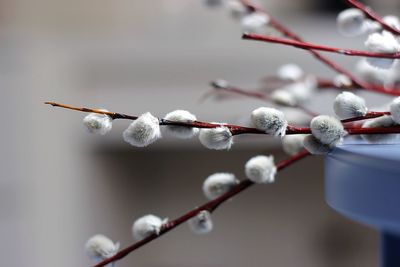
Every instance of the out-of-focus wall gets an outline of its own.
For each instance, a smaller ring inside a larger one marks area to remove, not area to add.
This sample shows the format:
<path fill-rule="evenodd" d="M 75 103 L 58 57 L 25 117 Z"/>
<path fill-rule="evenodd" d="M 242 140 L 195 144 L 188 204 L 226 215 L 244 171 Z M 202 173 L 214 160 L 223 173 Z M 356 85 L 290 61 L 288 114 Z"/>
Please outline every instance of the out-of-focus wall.
<path fill-rule="evenodd" d="M 130 226 L 134 218 L 150 211 L 172 217 L 204 200 L 199 190 L 202 179 L 212 171 L 234 171 L 241 177 L 243 162 L 252 155 L 265 152 L 272 148 L 278 159 L 284 157 L 277 149 L 277 143 L 265 138 L 241 138 L 230 153 L 207 151 L 197 142 L 179 142 L 166 138 L 148 150 L 131 148 L 122 141 L 121 133 L 126 123 L 116 122 L 112 134 L 102 137 L 94 137 L 86 134 L 81 124 L 82 114 L 54 109 L 42 104 L 47 100 L 99 107 L 135 114 L 149 110 L 159 117 L 176 108 L 188 109 L 202 119 L 245 123 L 251 110 L 264 104 L 258 101 L 239 99 L 225 102 L 199 101 L 208 88 L 209 80 L 222 77 L 242 86 L 254 87 L 262 76 L 273 73 L 280 64 L 291 62 L 302 64 L 307 71 L 326 76 L 333 75 L 303 51 L 240 40 L 239 26 L 219 10 L 205 10 L 198 1 L 154 1 L 102 0 L 90 1 L 11 0 L 0 2 L 0 67 L 2 102 L 0 109 L 3 116 L 0 191 L 1 214 L 0 223 L 2 266 L 85 266 L 89 263 L 83 253 L 83 243 L 92 234 L 101 232 L 121 241 L 124 246 L 131 242 Z M 333 213 L 323 202 L 322 160 L 311 159 L 283 173 L 275 186 L 254 188 L 223 207 L 215 215 L 216 230 L 210 237 L 193 237 L 184 227 L 145 248 L 120 265 L 158 265 L 240 266 L 249 263 L 253 265 L 270 263 L 276 266 L 376 266 L 376 236 L 372 231 L 348 221 Z M 351 47 L 360 46 L 355 41 L 339 37 L 335 32 L 334 18 L 300 13 L 302 1 L 274 1 L 266 3 L 276 16 L 311 40 Z M 331 112 L 329 105 L 323 104 L 332 99 L 334 92 L 321 95 L 319 104 L 309 106 L 325 113 Z M 185 174 L 175 169 L 183 160 L 190 169 Z M 340 62 L 352 66 L 355 60 L 335 57 Z"/>

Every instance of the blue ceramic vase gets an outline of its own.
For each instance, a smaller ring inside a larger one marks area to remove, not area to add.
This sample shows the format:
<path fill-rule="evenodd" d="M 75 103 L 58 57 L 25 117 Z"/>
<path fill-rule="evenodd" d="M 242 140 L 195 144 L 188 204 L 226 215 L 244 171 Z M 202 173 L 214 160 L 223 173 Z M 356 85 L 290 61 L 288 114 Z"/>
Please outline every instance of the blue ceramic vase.
<path fill-rule="evenodd" d="M 400 144 L 370 144 L 355 142 L 343 144 L 337 147 L 326 157 L 325 176 L 325 196 L 327 204 L 341 214 L 351 219 L 373 227 L 381 232 L 381 267 L 400 267 Z"/>

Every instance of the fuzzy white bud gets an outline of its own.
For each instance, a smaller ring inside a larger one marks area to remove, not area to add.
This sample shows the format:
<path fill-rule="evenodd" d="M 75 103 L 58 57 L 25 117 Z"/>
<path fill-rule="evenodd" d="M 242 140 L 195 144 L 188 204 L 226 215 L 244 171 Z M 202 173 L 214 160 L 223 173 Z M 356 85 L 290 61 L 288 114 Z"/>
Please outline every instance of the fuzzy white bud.
<path fill-rule="evenodd" d="M 83 122 L 84 125 L 88 131 L 88 132 L 96 134 L 104 135 L 109 132 L 112 128 L 112 119 L 109 115 L 95 113 L 91 113 L 84 117 Z M 105 111 L 107 110 L 103 110 L 101 111 Z"/>
<path fill-rule="evenodd" d="M 339 74 L 335 76 L 333 80 L 333 84 L 338 87 L 350 87 L 352 85 L 352 81 L 348 76 L 341 74 Z"/>
<path fill-rule="evenodd" d="M 296 81 L 303 77 L 304 73 L 302 69 L 297 65 L 292 63 L 290 63 L 288 64 L 282 65 L 282 66 L 278 68 L 277 75 L 280 79 L 287 81 Z"/>
<path fill-rule="evenodd" d="M 390 110 L 392 118 L 397 124 L 400 124 L 400 97 L 396 97 L 391 103 L 390 106 Z"/>
<path fill-rule="evenodd" d="M 367 82 L 377 84 L 383 84 L 388 78 L 388 71 L 383 69 L 377 68 L 373 66 L 370 65 L 365 58 L 363 58 L 358 61 L 356 65 L 356 71 L 360 76 L 361 78 Z"/>
<path fill-rule="evenodd" d="M 286 153 L 289 155 L 294 155 L 301 151 L 304 147 L 303 146 L 303 141 L 305 137 L 305 135 L 297 134 L 295 135 L 286 135 L 282 140 L 282 147 L 285 153 Z"/>
<path fill-rule="evenodd" d="M 380 23 L 376 21 L 368 19 L 366 19 L 364 25 L 366 34 L 367 33 L 372 33 L 377 32 L 382 30 L 382 27 Z"/>
<path fill-rule="evenodd" d="M 188 139 L 193 137 L 194 136 L 199 132 L 198 128 L 191 127 L 179 126 L 167 125 L 164 129 L 167 133 L 178 138 L 184 139 Z M 165 119 L 169 121 L 178 122 L 184 122 L 186 123 L 196 121 L 196 116 L 187 111 L 183 110 L 176 110 L 166 114 Z"/>
<path fill-rule="evenodd" d="M 292 107 L 297 105 L 297 100 L 293 94 L 283 89 L 278 89 L 274 91 L 273 91 L 270 96 L 272 101 L 277 104 L 280 105 L 284 106 L 288 106 Z"/>
<path fill-rule="evenodd" d="M 206 147 L 210 149 L 219 150 L 230 149 L 233 143 L 233 138 L 232 134 L 228 128 L 227 127 L 221 126 L 222 127 L 212 128 L 204 128 L 200 129 L 199 138 L 200 142 Z"/>
<path fill-rule="evenodd" d="M 269 18 L 266 14 L 258 12 L 254 12 L 252 13 L 247 15 L 243 17 L 241 21 L 242 31 L 245 33 L 263 33 L 265 29 L 264 28 L 269 22 Z"/>
<path fill-rule="evenodd" d="M 203 186 L 203 192 L 207 198 L 211 200 L 216 198 L 222 195 L 230 190 L 235 186 L 238 184 L 238 180 L 236 178 L 234 174 L 228 173 L 216 173 L 211 175 L 204 181 Z"/>
<path fill-rule="evenodd" d="M 313 118 L 310 124 L 311 132 L 321 143 L 326 145 L 333 146 L 337 143 L 341 141 L 345 134 L 344 128 L 340 121 L 333 117 L 324 115 L 321 115 Z"/>
<path fill-rule="evenodd" d="M 193 233 L 198 234 L 206 234 L 212 231 L 213 227 L 213 223 L 212 221 L 210 212 L 206 210 L 202 210 L 195 216 L 188 221 L 189 228 L 190 228 Z"/>
<path fill-rule="evenodd" d="M 400 50 L 400 45 L 398 41 L 391 32 L 387 31 L 383 31 L 379 33 L 373 33 L 369 35 L 367 40 L 365 41 L 365 45 L 368 49 L 370 51 L 380 53 L 392 53 L 399 52 Z"/>
<path fill-rule="evenodd" d="M 400 135 L 398 134 L 365 134 L 360 136 L 365 140 L 370 143 L 390 143 L 394 141 L 398 141 Z M 362 127 L 365 128 L 391 127 L 397 125 L 397 124 L 393 119 L 391 116 L 382 116 L 365 122 Z"/>
<path fill-rule="evenodd" d="M 295 98 L 298 103 L 304 102 L 309 100 L 315 91 L 317 87 L 317 82 L 316 78 L 312 75 L 307 75 L 302 79 L 296 82 L 287 85 L 282 88 L 282 89 L 287 91 L 288 92 Z"/>
<path fill-rule="evenodd" d="M 142 217 L 141 217 L 134 222 L 132 226 L 132 231 L 133 237 L 137 240 L 141 240 L 148 237 L 149 236 L 155 234 L 159 235 L 162 226 L 165 222 L 166 224 L 167 219 L 162 220 L 162 219 L 154 215 L 149 214 Z"/>
<path fill-rule="evenodd" d="M 308 135 L 304 138 L 303 143 L 304 148 L 308 150 L 311 154 L 316 155 L 324 155 L 328 153 L 332 150 L 333 147 L 329 145 L 323 144 L 317 139 L 312 135 Z"/>
<path fill-rule="evenodd" d="M 229 86 L 229 82 L 223 79 L 219 79 L 212 81 L 211 84 L 214 88 L 220 89 L 224 89 L 228 87 Z"/>
<path fill-rule="evenodd" d="M 335 98 L 333 107 L 335 113 L 339 118 L 344 119 L 355 117 L 363 116 L 366 115 L 368 110 L 366 106 L 365 101 L 364 99 L 350 92 L 342 92 Z"/>
<path fill-rule="evenodd" d="M 400 21 L 398 17 L 393 15 L 388 15 L 383 17 L 383 21 L 388 25 L 398 30 L 400 30 Z"/>
<path fill-rule="evenodd" d="M 259 130 L 264 131 L 269 134 L 276 136 L 285 136 L 286 130 L 288 124 L 285 118 L 284 113 L 274 108 L 260 107 L 252 112 L 251 117 L 252 124 Z"/>
<path fill-rule="evenodd" d="M 231 0 L 226 3 L 227 10 L 232 17 L 236 19 L 241 18 L 247 14 L 248 13 L 247 9 L 240 1 L 236 0 Z"/>
<path fill-rule="evenodd" d="M 345 36 L 355 36 L 360 35 L 364 33 L 366 29 L 365 26 L 365 17 L 364 13 L 360 10 L 355 8 L 351 8 L 343 11 L 338 14 L 337 19 L 337 26 L 339 33 L 340 33 Z"/>
<path fill-rule="evenodd" d="M 137 119 L 131 123 L 127 129 L 123 132 L 123 136 L 124 140 L 133 146 L 139 147 L 143 147 L 147 146 L 152 143 L 161 138 L 161 133 L 159 124 L 159 120 L 150 113 L 148 112 L 143 114 Z"/>
<path fill-rule="evenodd" d="M 270 183 L 274 182 L 277 169 L 274 160 L 273 156 L 268 156 L 260 155 L 251 158 L 245 165 L 245 173 L 248 179 L 255 183 Z"/>
<path fill-rule="evenodd" d="M 393 34 L 387 31 L 383 31 L 381 32 L 376 32 L 369 35 L 367 40 L 365 41 L 365 45 L 369 51 L 379 53 L 393 53 L 400 52 L 400 45 L 399 41 L 395 38 Z M 368 63 L 378 68 L 387 69 L 392 67 L 394 59 L 382 58 L 372 58 L 370 57 L 366 59 Z"/>
<path fill-rule="evenodd" d="M 86 254 L 95 262 L 97 263 L 113 256 L 118 252 L 119 246 L 119 242 L 115 243 L 107 237 L 103 235 L 99 234 L 92 237 L 86 242 L 85 247 Z"/>

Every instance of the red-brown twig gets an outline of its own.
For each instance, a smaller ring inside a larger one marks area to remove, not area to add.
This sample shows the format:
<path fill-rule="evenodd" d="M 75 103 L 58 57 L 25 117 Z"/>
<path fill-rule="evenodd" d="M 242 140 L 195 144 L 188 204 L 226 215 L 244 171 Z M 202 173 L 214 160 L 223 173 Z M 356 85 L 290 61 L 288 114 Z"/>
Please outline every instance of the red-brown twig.
<path fill-rule="evenodd" d="M 356 86 L 353 85 L 355 84 L 352 84 L 348 86 L 342 85 L 340 86 L 330 79 L 322 78 L 317 77 L 317 85 L 318 89 L 336 89 L 341 90 L 345 89 L 347 90 L 356 89 L 360 89 Z"/>
<path fill-rule="evenodd" d="M 177 126 L 199 128 L 208 128 L 227 127 L 233 135 L 248 134 L 260 134 L 269 135 L 265 132 L 255 128 L 240 126 L 241 125 L 226 124 L 212 123 L 199 121 L 189 122 L 180 122 L 170 121 L 163 119 L 159 119 L 159 124 L 163 126 Z M 120 113 L 112 112 L 83 107 L 78 107 L 52 102 L 44 102 L 47 104 L 57 107 L 84 112 L 88 112 L 108 115 L 114 119 L 122 119 L 135 120 L 139 117 Z M 349 126 L 350 127 L 345 126 L 344 128 L 350 135 L 367 134 L 377 134 L 400 133 L 400 126 L 368 128 L 364 128 Z M 311 129 L 307 127 L 299 127 L 291 125 L 288 125 L 286 131 L 286 135 L 299 134 L 311 134 Z M 347 119 L 347 122 L 372 118 L 367 116 L 365 117 L 360 117 Z M 376 112 L 375 115 L 371 114 L 371 116 L 379 117 L 386 114 Z"/>
<path fill-rule="evenodd" d="M 307 51 L 309 51 L 313 56 L 326 65 L 335 71 L 348 77 L 352 81 L 354 85 L 360 88 L 364 88 L 366 90 L 379 93 L 391 95 L 400 96 L 400 91 L 393 88 L 387 88 L 367 83 L 361 80 L 356 77 L 351 73 L 320 53 L 311 49 Z M 264 13 L 270 18 L 269 25 L 289 38 L 297 41 L 304 42 L 304 40 L 286 27 L 260 7 L 252 4 L 249 0 L 240 0 L 242 4 L 246 6 L 250 10 Z"/>
<path fill-rule="evenodd" d="M 400 133 L 400 124 L 399 126 L 385 127 L 366 128 L 354 127 L 347 127 L 345 128 L 348 134 L 351 135 L 358 135 L 363 134 L 361 135 L 378 134 L 396 134 Z"/>
<path fill-rule="evenodd" d="M 282 38 L 250 33 L 244 33 L 242 37 L 243 39 L 259 41 L 272 43 L 276 43 L 296 47 L 301 49 L 310 50 L 310 49 L 322 51 L 335 53 L 348 56 L 357 56 L 378 58 L 400 59 L 400 52 L 394 53 L 375 53 L 367 51 L 353 50 L 349 49 L 345 49 L 333 47 L 298 41 Z"/>
<path fill-rule="evenodd" d="M 165 119 L 159 118 L 159 124 L 162 126 L 179 126 L 197 128 L 210 128 L 225 127 L 229 129 L 232 135 L 249 134 L 268 134 L 263 131 L 254 128 L 237 125 L 230 124 L 212 123 L 200 121 L 186 122 L 182 122 L 170 121 Z M 47 104 L 57 107 L 83 112 L 87 112 L 100 114 L 104 114 L 109 116 L 113 119 L 120 119 L 135 120 L 139 117 L 125 114 L 113 112 L 83 107 L 77 107 L 69 105 L 62 104 L 54 102 L 44 102 Z M 290 125 L 286 129 L 286 134 L 294 134 L 307 133 L 309 132 L 308 128 L 303 128 Z"/>
<path fill-rule="evenodd" d="M 377 22 L 386 30 L 387 30 L 397 35 L 400 35 L 400 30 L 389 25 L 377 14 L 370 8 L 355 0 L 346 0 L 347 3 L 352 6 L 362 11 L 368 18 Z"/>
<path fill-rule="evenodd" d="M 245 90 L 238 87 L 232 86 L 229 86 L 225 87 L 214 87 L 215 90 L 226 91 L 224 92 L 232 93 L 244 96 L 261 100 L 267 102 L 273 102 L 273 101 L 270 96 L 261 92 Z M 298 104 L 293 106 L 289 106 L 289 107 L 299 109 L 303 111 L 305 113 L 312 117 L 314 117 L 320 115 L 311 110 L 303 106 L 303 105 Z"/>
<path fill-rule="evenodd" d="M 342 123 L 346 123 L 358 121 L 370 119 L 380 117 L 385 115 L 389 115 L 392 113 L 390 112 L 379 112 L 369 111 L 366 115 L 362 116 L 345 119 L 341 120 Z"/>
<path fill-rule="evenodd" d="M 259 90 L 265 92 L 270 92 L 278 88 L 280 88 L 290 84 L 297 81 L 291 81 L 283 80 L 277 76 L 275 75 L 270 75 L 263 78 L 262 77 L 263 87 Z M 335 83 L 332 79 L 324 78 L 320 77 L 316 77 L 317 85 L 317 89 L 335 89 L 342 90 L 347 89 L 345 90 L 360 89 L 352 84 L 347 86 L 343 85 L 339 85 Z"/>
<path fill-rule="evenodd" d="M 229 199 L 239 194 L 254 184 L 251 180 L 246 179 L 241 182 L 231 190 L 215 199 L 208 202 L 196 208 L 173 220 L 166 223 L 162 226 L 159 234 L 154 234 L 123 249 L 115 255 L 95 265 L 95 267 L 101 267 L 113 262 L 117 261 L 123 258 L 132 252 L 138 249 L 144 245 L 156 239 L 197 215 L 201 211 L 206 210 L 210 212 L 210 213 L 214 211 L 222 204 Z M 303 150 L 297 154 L 286 159 L 277 164 L 278 171 L 282 170 L 294 163 L 310 155 L 309 151 Z"/>

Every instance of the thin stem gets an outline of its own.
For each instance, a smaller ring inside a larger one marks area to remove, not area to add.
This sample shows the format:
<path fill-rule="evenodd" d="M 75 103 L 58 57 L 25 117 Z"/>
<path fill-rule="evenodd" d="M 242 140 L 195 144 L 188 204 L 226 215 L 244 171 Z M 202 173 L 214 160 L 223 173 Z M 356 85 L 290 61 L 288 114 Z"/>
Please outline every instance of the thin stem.
<path fill-rule="evenodd" d="M 296 47 L 301 49 L 310 50 L 312 49 L 322 51 L 335 53 L 348 56 L 359 56 L 366 57 L 379 58 L 400 59 L 400 52 L 394 53 L 372 53 L 374 52 L 355 50 L 338 48 L 321 45 L 299 41 L 292 40 L 288 39 L 257 34 L 248 33 L 244 33 L 242 37 L 243 39 L 274 43 Z"/>
<path fill-rule="evenodd" d="M 380 117 L 385 115 L 389 115 L 392 113 L 390 112 L 377 112 L 371 111 L 366 114 L 367 115 L 362 116 L 345 119 L 341 120 L 342 123 L 354 122 L 357 121 L 370 119 Z"/>
<path fill-rule="evenodd" d="M 391 95 L 400 96 L 400 91 L 393 88 L 386 88 L 382 86 L 378 86 L 367 83 L 361 80 L 356 77 L 351 73 L 320 53 L 311 49 L 307 51 L 309 51 L 313 56 L 326 65 L 335 71 L 348 77 L 353 82 L 354 86 L 362 88 L 369 91 Z M 249 0 L 240 0 L 242 4 L 246 6 L 250 10 L 264 13 L 270 18 L 269 25 L 277 30 L 287 37 L 297 41 L 304 42 L 303 39 L 291 31 L 277 20 L 270 15 L 270 14 L 260 7 L 252 4 Z"/>
<path fill-rule="evenodd" d="M 396 134 L 400 133 L 400 124 L 399 126 L 383 127 L 368 128 L 352 127 L 347 127 L 345 128 L 348 134 L 351 135 L 358 135 L 363 134 L 361 135 L 370 134 Z"/>
<path fill-rule="evenodd" d="M 132 252 L 138 249 L 148 243 L 156 239 L 197 215 L 201 211 L 206 210 L 210 212 L 210 213 L 214 211 L 222 204 L 233 197 L 239 194 L 254 184 L 251 180 L 246 179 L 239 183 L 239 184 L 229 191 L 215 199 L 208 202 L 196 208 L 173 220 L 166 223 L 162 226 L 159 234 L 154 234 L 127 247 L 123 249 L 115 255 L 95 265 L 95 267 L 101 267 L 113 262 L 120 260 L 125 257 Z M 277 170 L 280 171 L 291 165 L 296 162 L 310 155 L 309 151 L 303 150 L 297 154 L 286 159 L 277 164 Z"/>
<path fill-rule="evenodd" d="M 163 119 L 158 119 L 161 126 L 177 126 L 197 128 L 210 128 L 225 127 L 229 129 L 232 135 L 249 134 L 260 134 L 269 135 L 269 134 L 256 128 L 246 127 L 238 125 L 213 123 L 199 121 L 187 122 L 181 122 L 171 121 Z M 83 107 L 77 107 L 58 103 L 54 102 L 44 102 L 47 104 L 57 107 L 83 112 L 88 112 L 108 115 L 114 117 L 112 118 L 121 119 L 135 120 L 139 117 L 120 113 L 106 111 L 102 110 Z M 395 126 L 384 128 L 368 128 L 346 127 L 345 125 L 344 129 L 350 134 L 375 134 L 396 133 L 400 133 L 400 126 Z M 299 127 L 291 125 L 288 125 L 285 133 L 286 135 L 299 134 L 311 134 L 311 129 L 307 127 Z M 370 116 L 378 117 L 386 114 L 376 112 Z M 364 117 L 362 118 L 353 119 L 353 121 L 357 120 L 368 119 Z"/>
<path fill-rule="evenodd" d="M 265 85 L 263 86 L 262 91 L 269 92 L 276 89 L 280 87 L 283 87 L 291 83 L 297 81 L 289 81 L 283 80 L 277 76 L 275 75 L 270 75 L 272 76 L 267 76 L 262 79 L 262 81 Z M 341 90 L 345 89 L 349 90 L 354 89 L 360 89 L 352 84 L 348 86 L 346 86 L 342 85 L 342 86 L 335 84 L 333 80 L 331 79 L 324 78 L 320 77 L 316 77 L 317 83 L 317 89 L 336 89 Z M 268 86 L 271 85 L 272 83 L 272 86 Z"/>
<path fill-rule="evenodd" d="M 214 87 L 215 90 L 221 90 L 227 92 L 233 93 L 244 96 L 248 97 L 262 100 L 266 102 L 273 102 L 273 101 L 270 96 L 260 92 L 244 90 L 238 87 L 233 86 L 229 86 L 227 87 Z M 298 104 L 293 106 L 288 106 L 288 107 L 300 109 L 301 110 L 305 113 L 312 117 L 314 117 L 320 115 L 307 108 L 301 105 Z"/>
<path fill-rule="evenodd" d="M 249 134 L 262 134 L 269 135 L 265 132 L 254 128 L 237 125 L 230 124 L 212 123 L 200 121 L 187 122 L 183 122 L 171 121 L 165 119 L 159 118 L 159 124 L 162 126 L 166 126 L 168 125 L 173 126 L 177 126 L 197 128 L 212 128 L 225 127 L 229 129 L 232 135 Z M 92 113 L 103 114 L 108 115 L 114 119 L 120 119 L 135 120 L 139 117 L 125 114 L 113 112 L 90 108 L 84 107 L 77 107 L 69 105 L 62 104 L 54 102 L 45 102 L 45 103 L 53 106 L 82 112 L 87 112 Z M 289 125 L 287 128 L 286 134 L 306 133 L 309 131 L 308 128 L 302 128 L 294 126 Z"/>
<path fill-rule="evenodd" d="M 335 84 L 331 79 L 319 78 L 317 76 L 317 85 L 318 89 L 336 89 L 341 90 L 345 89 L 347 90 L 356 89 L 360 89 L 352 83 L 350 84 L 352 85 L 346 86 L 342 85 L 342 86 Z"/>
<path fill-rule="evenodd" d="M 170 121 L 165 119 L 159 118 L 159 125 L 164 126 L 170 125 L 171 126 L 177 126 L 197 128 L 208 128 L 227 127 L 231 131 L 232 135 L 247 134 L 266 134 L 266 133 L 255 128 L 241 126 L 239 125 L 227 124 L 213 123 L 198 121 L 188 122 L 184 122 Z M 69 105 L 62 104 L 54 102 L 44 102 L 47 104 L 57 107 L 83 112 L 102 114 L 110 116 L 113 119 L 119 119 L 135 120 L 139 117 L 126 114 L 113 112 L 90 108 L 84 107 L 77 107 Z M 296 132 L 297 127 L 291 126 L 289 132 Z"/>
<path fill-rule="evenodd" d="M 82 107 L 77 107 L 69 105 L 53 102 L 48 101 L 44 103 L 54 107 L 58 107 L 77 111 L 94 113 L 107 115 L 111 117 L 113 119 L 122 119 L 135 120 L 139 117 L 120 113 L 111 112 L 99 109 L 90 108 Z"/>
<path fill-rule="evenodd" d="M 197 128 L 213 128 L 224 127 L 228 128 L 232 135 L 247 134 L 261 134 L 270 135 L 263 131 L 254 128 L 231 124 L 216 123 L 212 123 L 201 121 L 184 122 L 172 121 L 167 120 L 158 118 L 159 124 L 162 126 L 177 126 Z M 136 120 L 139 116 L 134 116 L 121 113 L 106 111 L 100 109 L 96 109 L 83 107 L 77 107 L 48 101 L 44 104 L 51 105 L 54 107 L 58 107 L 83 112 L 87 112 L 107 115 L 114 119 Z M 308 133 L 311 131 L 307 128 L 303 128 L 290 125 L 286 129 L 286 134 L 299 134 Z"/>
<path fill-rule="evenodd" d="M 355 0 L 346 0 L 346 1 L 349 5 L 354 7 L 362 11 L 368 18 L 377 22 L 386 30 L 387 30 L 393 33 L 393 34 L 400 35 L 400 30 L 389 25 L 377 14 L 370 8 Z"/>

